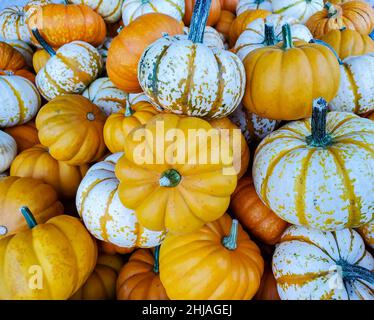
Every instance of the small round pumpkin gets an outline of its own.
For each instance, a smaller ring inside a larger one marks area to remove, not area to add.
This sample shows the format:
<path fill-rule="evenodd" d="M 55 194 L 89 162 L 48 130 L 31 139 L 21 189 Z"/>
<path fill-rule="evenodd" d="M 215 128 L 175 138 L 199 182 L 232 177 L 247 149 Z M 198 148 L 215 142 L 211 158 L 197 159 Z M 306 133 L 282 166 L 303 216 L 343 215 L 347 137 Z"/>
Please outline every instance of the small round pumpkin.
<path fill-rule="evenodd" d="M 64 161 L 68 164 L 77 166 L 86 164 L 97 160 L 104 155 L 105 149 L 105 145 L 102 132 L 105 121 L 105 117 L 98 107 L 84 97 L 79 95 L 62 95 L 52 100 L 41 108 L 36 118 L 36 126 L 38 130 L 38 135 L 41 142 L 44 146 L 48 147 L 52 157 L 60 161 Z"/>
<path fill-rule="evenodd" d="M 210 48 L 217 48 L 222 50 L 225 49 L 224 39 L 223 35 L 218 32 L 215 28 L 208 26 L 206 26 L 204 31 L 203 40 L 203 44 Z M 184 34 L 188 36 L 190 30 L 188 27 L 184 27 Z"/>
<path fill-rule="evenodd" d="M 24 58 L 28 67 L 32 67 L 32 59 L 34 52 L 33 53 L 33 48 L 27 43 L 21 40 L 13 39 L 4 39 L 3 41 L 10 45 L 11 46 L 19 52 Z"/>
<path fill-rule="evenodd" d="M 277 284 L 275 279 L 270 265 L 266 264 L 264 270 L 264 272 L 262 276 L 260 286 L 254 298 L 256 300 L 265 300 L 269 301 L 280 300 L 280 298 L 277 289 Z"/>
<path fill-rule="evenodd" d="M 123 0 L 112 0 L 108 1 L 108 0 L 104 1 L 100 0 L 68 0 L 69 3 L 74 4 L 78 4 L 76 5 L 83 4 L 88 6 L 91 8 L 101 16 L 102 16 L 105 22 L 110 23 L 114 23 L 118 21 L 121 17 L 121 9 L 123 2 Z"/>
<path fill-rule="evenodd" d="M 367 245 L 374 249 L 374 221 L 372 221 L 368 223 L 357 229 L 358 232 L 360 233 Z"/>
<path fill-rule="evenodd" d="M 256 10 L 260 9 L 265 10 L 271 12 L 273 11 L 272 5 L 272 1 L 270 0 L 239 0 L 236 9 L 236 15 L 238 16 L 242 14 L 244 12 L 250 10 Z"/>
<path fill-rule="evenodd" d="M 38 133 L 34 122 L 29 122 L 22 125 L 7 128 L 6 127 L 4 131 L 13 137 L 17 144 L 17 149 L 18 153 L 19 153 L 34 146 L 35 145 L 40 143 L 38 136 Z"/>
<path fill-rule="evenodd" d="M 226 10 L 222 10 L 221 13 L 220 17 L 218 21 L 215 25 L 214 28 L 219 32 L 224 35 L 226 40 L 230 39 L 229 38 L 229 34 L 230 30 L 232 24 L 235 19 L 235 14 L 231 13 L 231 12 Z"/>
<path fill-rule="evenodd" d="M 40 49 L 36 51 L 33 56 L 33 67 L 35 72 L 37 73 L 44 67 L 51 56 L 50 55 L 47 51 L 43 49 Z"/>
<path fill-rule="evenodd" d="M 292 17 L 300 21 L 301 23 L 305 23 L 309 17 L 323 9 L 323 0 L 271 0 L 274 13 Z"/>
<path fill-rule="evenodd" d="M 13 138 L 13 137 L 6 133 L 0 130 L 0 173 L 2 173 L 8 169 L 9 168 L 17 153 L 17 146 L 16 142 Z"/>
<path fill-rule="evenodd" d="M 123 255 L 130 253 L 135 249 L 132 247 L 121 247 L 105 241 L 98 241 L 98 245 L 99 251 L 105 254 L 112 255 L 118 254 Z"/>
<path fill-rule="evenodd" d="M 24 58 L 20 52 L 19 52 L 10 45 L 5 42 L 0 42 L 0 70 L 12 71 L 16 71 L 22 69 L 26 66 L 26 62 Z"/>
<path fill-rule="evenodd" d="M 211 26 L 215 25 L 218 21 L 220 17 L 221 13 L 221 0 L 211 0 L 211 1 L 208 18 L 206 24 L 207 26 Z M 185 14 L 183 20 L 185 24 L 185 25 L 190 26 L 193 13 L 194 7 L 196 3 L 196 0 L 185 0 Z"/>
<path fill-rule="evenodd" d="M 24 41 L 27 43 L 31 43 L 31 36 L 25 21 L 25 17 L 23 9 L 21 6 L 10 6 L 0 11 L 0 38 L 12 40 L 16 39 Z"/>

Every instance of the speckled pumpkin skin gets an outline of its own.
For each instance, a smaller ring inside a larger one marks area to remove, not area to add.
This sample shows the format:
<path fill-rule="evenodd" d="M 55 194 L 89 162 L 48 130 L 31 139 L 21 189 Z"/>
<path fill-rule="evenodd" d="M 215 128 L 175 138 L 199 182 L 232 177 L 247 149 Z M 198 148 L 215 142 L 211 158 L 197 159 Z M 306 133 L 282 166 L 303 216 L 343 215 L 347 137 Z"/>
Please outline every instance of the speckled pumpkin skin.
<path fill-rule="evenodd" d="M 283 219 L 293 224 L 308 226 L 322 230 L 336 230 L 361 226 L 373 219 L 374 209 L 374 174 L 373 165 L 374 123 L 370 120 L 359 117 L 351 113 L 337 112 L 330 112 L 327 116 L 326 132 L 332 136 L 332 144 L 324 148 L 314 147 L 307 144 L 306 137 L 311 135 L 310 119 L 292 122 L 267 136 L 260 144 L 256 151 L 253 167 L 253 175 L 256 191 L 264 203 Z"/>
<path fill-rule="evenodd" d="M 105 22 L 110 23 L 114 23 L 118 21 L 121 17 L 121 9 L 123 2 L 123 0 L 112 0 L 108 1 L 96 0 L 68 0 L 69 3 L 76 4 L 83 4 L 88 6 L 91 8 L 101 16 L 102 16 Z"/>
<path fill-rule="evenodd" d="M 0 130 L 0 173 L 2 173 L 8 169 L 9 168 L 17 153 L 17 146 L 16 142 L 13 138 L 13 137 L 6 133 Z"/>
<path fill-rule="evenodd" d="M 374 249 L 374 221 L 370 221 L 370 222 L 357 229 L 357 230 L 361 235 L 365 241 L 367 245 Z"/>
<path fill-rule="evenodd" d="M 244 12 L 250 10 L 256 10 L 261 9 L 266 10 L 270 12 L 274 11 L 273 10 L 271 1 L 267 0 L 239 0 L 237 5 L 236 8 L 236 15 L 238 16 Z"/>
<path fill-rule="evenodd" d="M 15 39 L 24 41 L 31 44 L 31 36 L 26 24 L 25 19 L 23 8 L 19 6 L 10 6 L 4 9 L 0 13 L 0 38 L 8 39 L 11 40 Z"/>
<path fill-rule="evenodd" d="M 297 19 L 302 23 L 305 23 L 308 19 L 311 16 L 315 13 L 323 9 L 323 0 L 300 0 L 302 1 L 296 0 L 272 0 L 272 4 L 273 12 L 277 14 L 280 14 L 293 17 Z"/>
<path fill-rule="evenodd" d="M 283 235 L 280 244 L 277 246 L 273 256 L 272 269 L 277 282 L 278 292 L 282 300 L 374 300 L 373 285 L 361 280 L 344 281 L 344 285 L 340 287 L 336 285 L 336 277 L 341 278 L 336 270 L 337 262 L 343 260 L 352 265 L 360 266 L 370 270 L 374 270 L 374 260 L 370 253 L 365 250 L 365 245 L 362 239 L 356 231 L 348 229 L 334 232 L 324 232 L 314 229 L 297 226 L 290 226 Z"/>

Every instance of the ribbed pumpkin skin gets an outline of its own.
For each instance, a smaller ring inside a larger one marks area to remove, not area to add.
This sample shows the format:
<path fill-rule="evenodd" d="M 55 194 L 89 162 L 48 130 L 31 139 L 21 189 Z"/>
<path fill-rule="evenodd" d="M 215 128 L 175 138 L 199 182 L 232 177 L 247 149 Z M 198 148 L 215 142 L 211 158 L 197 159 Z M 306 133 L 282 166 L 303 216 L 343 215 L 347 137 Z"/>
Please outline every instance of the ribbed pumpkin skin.
<path fill-rule="evenodd" d="M 37 73 L 45 66 L 47 62 L 50 58 L 50 55 L 43 49 L 39 49 L 34 53 L 32 61 L 33 63 L 33 67 L 36 73 Z"/>
<path fill-rule="evenodd" d="M 43 223 L 54 216 L 61 214 L 63 214 L 63 206 L 58 200 L 57 193 L 51 186 L 44 183 L 43 181 L 31 178 L 9 177 L 0 179 L 0 225 L 6 227 L 8 232 L 4 235 L 8 236 L 25 230 L 28 228 L 24 219 L 19 211 L 21 206 L 25 206 L 29 207 L 38 223 Z M 1 233 L 0 238 L 4 237 Z"/>
<path fill-rule="evenodd" d="M 24 58 L 21 53 L 20 53 L 10 45 L 4 42 L 0 42 L 0 69 L 2 70 L 13 71 L 19 70 L 25 67 L 26 66 L 26 62 Z"/>
<path fill-rule="evenodd" d="M 141 16 L 135 20 L 121 31 L 118 36 L 114 38 L 108 51 L 108 56 L 106 65 L 109 78 L 117 87 L 129 93 L 137 93 L 142 92 L 137 76 L 138 68 L 138 63 L 142 54 L 146 47 L 161 37 L 164 32 L 170 35 L 183 34 L 183 26 L 176 20 L 166 15 L 158 13 L 153 13 Z"/>
<path fill-rule="evenodd" d="M 13 137 L 6 133 L 0 130 L 0 173 L 2 173 L 7 170 L 10 166 L 17 153 L 17 146 L 16 142 L 13 138 Z"/>
<path fill-rule="evenodd" d="M 373 219 L 373 212 L 374 200 L 372 193 L 374 186 L 374 172 L 372 168 L 373 163 L 374 123 L 370 120 L 359 117 L 351 113 L 339 112 L 330 112 L 327 116 L 326 132 L 330 134 L 333 143 L 325 148 L 313 147 L 306 142 L 306 137 L 311 135 L 310 119 L 289 123 L 266 137 L 257 148 L 253 165 L 253 178 L 256 191 L 264 203 L 283 219 L 293 224 L 307 226 L 322 230 L 337 230 L 358 227 Z"/>
<path fill-rule="evenodd" d="M 12 163 L 10 170 L 10 176 L 29 177 L 42 180 L 53 187 L 57 191 L 60 198 L 70 199 L 74 198 L 80 182 L 88 169 L 88 165 L 75 166 L 71 166 L 61 161 L 55 160 L 49 153 L 47 148 L 41 145 L 36 145 L 19 154 Z"/>
<path fill-rule="evenodd" d="M 211 3 L 208 19 L 206 24 L 207 26 L 211 26 L 215 25 L 218 21 L 220 17 L 221 13 L 221 5 L 220 0 L 212 0 Z M 183 21 L 188 27 L 190 24 L 193 12 L 193 10 L 196 0 L 185 0 L 185 14 L 183 20 Z"/>
<path fill-rule="evenodd" d="M 168 233 L 161 247 L 160 254 L 160 278 L 170 299 L 177 300 L 247 300 L 253 297 L 259 287 L 264 265 L 263 259 L 257 246 L 242 229 L 240 225 L 238 226 L 237 245 L 236 250 L 230 250 L 223 246 L 222 239 L 229 235 L 232 222 L 231 218 L 227 214 L 215 221 L 207 224 L 197 231 L 184 235 L 175 235 Z"/>
<path fill-rule="evenodd" d="M 281 43 L 277 46 L 270 46 L 253 51 L 247 55 L 243 62 L 246 72 L 247 80 L 246 89 L 242 103 L 250 111 L 262 117 L 277 120 L 293 120 L 305 118 L 311 115 L 311 107 L 313 99 L 321 97 L 330 102 L 339 90 L 340 74 L 338 61 L 332 51 L 325 46 L 317 44 L 310 44 L 303 42 L 295 42 L 292 48 L 284 50 Z"/>
<path fill-rule="evenodd" d="M 95 243 L 80 221 L 76 218 L 62 214 L 49 220 L 44 224 L 37 225 L 33 229 L 21 232 L 12 237 L 8 237 L 0 241 L 0 280 L 2 284 L 0 288 L 0 298 L 16 300 L 22 299 L 33 300 L 49 300 L 53 299 L 60 300 L 69 298 L 86 280 L 91 273 L 95 266 L 97 257 L 97 248 Z M 43 279 L 42 289 L 36 290 L 30 286 L 31 266 L 39 266 Z"/>
<path fill-rule="evenodd" d="M 17 149 L 18 153 L 19 153 L 34 146 L 35 145 L 40 143 L 38 136 L 38 133 L 34 122 L 28 122 L 28 123 L 18 126 L 7 128 L 4 131 L 6 132 L 14 138 L 17 144 Z"/>
<path fill-rule="evenodd" d="M 83 4 L 88 6 L 91 8 L 101 16 L 102 16 L 105 22 L 110 23 L 114 23 L 118 21 L 121 17 L 121 7 L 123 3 L 123 0 L 112 0 L 108 1 L 96 0 L 68 0 L 69 3 L 76 4 Z"/>
<path fill-rule="evenodd" d="M 41 6 L 33 13 L 28 18 L 27 23 L 30 30 L 37 28 L 42 36 L 50 46 L 59 48 L 65 44 L 78 40 L 86 42 L 96 46 L 100 45 L 104 40 L 106 33 L 106 26 L 103 18 L 89 7 L 85 5 L 46 4 L 48 5 Z M 32 35 L 32 41 L 35 45 L 39 45 L 36 39 Z M 70 31 L 74 29 L 74 33 Z"/>
<path fill-rule="evenodd" d="M 154 115 L 158 114 L 158 111 L 148 102 L 142 101 L 130 106 L 134 113 L 131 115 L 126 115 L 125 109 L 120 110 L 118 113 L 115 113 L 108 117 L 105 123 L 103 132 L 104 138 L 105 143 L 108 149 L 113 153 L 120 152 L 124 152 L 124 143 L 125 139 L 131 130 L 140 126 L 147 123 Z"/>
<path fill-rule="evenodd" d="M 341 287 L 336 281 L 341 277 L 341 271 L 337 268 L 342 260 L 353 266 L 360 266 L 369 270 L 374 270 L 374 260 L 370 253 L 365 250 L 365 245 L 362 239 L 356 231 L 349 229 L 332 232 L 323 232 L 319 230 L 297 226 L 290 226 L 282 236 L 281 242 L 276 248 L 273 256 L 272 267 L 277 283 L 279 296 L 283 300 L 374 300 L 373 285 L 360 279 L 344 279 Z"/>
<path fill-rule="evenodd" d="M 300 0 L 302 1 L 296 0 L 272 0 L 272 5 L 274 13 L 293 17 L 297 19 L 302 23 L 305 23 L 308 19 L 311 16 L 315 13 L 323 9 L 323 0 Z"/>
<path fill-rule="evenodd" d="M 230 12 L 235 14 L 236 12 L 236 8 L 238 4 L 239 0 L 220 0 L 221 7 L 222 11 L 221 12 L 224 10 L 226 10 Z"/>
<path fill-rule="evenodd" d="M 230 12 L 231 11 L 223 10 L 222 9 L 220 17 L 218 21 L 215 25 L 214 28 L 219 32 L 225 36 L 226 40 L 230 39 L 229 38 L 229 34 L 231 26 L 235 18 L 235 14 Z"/>
<path fill-rule="evenodd" d="M 99 251 L 105 254 L 112 255 L 118 254 L 122 255 L 130 253 L 135 249 L 131 247 L 120 247 L 108 242 L 104 241 L 98 241 L 99 249 Z"/>
<path fill-rule="evenodd" d="M 26 62 L 27 66 L 32 67 L 32 57 L 34 52 L 32 47 L 24 41 L 15 39 L 4 39 L 3 41 L 10 45 L 22 55 Z"/>
<path fill-rule="evenodd" d="M 160 280 L 159 274 L 154 272 L 154 256 L 151 249 L 139 249 L 132 254 L 128 262 L 122 268 L 117 281 L 117 300 L 168 300 L 165 290 Z"/>
<path fill-rule="evenodd" d="M 374 222 L 372 221 L 368 223 L 357 229 L 357 230 L 361 235 L 365 241 L 367 245 L 374 249 Z"/>
<path fill-rule="evenodd" d="M 236 15 L 238 16 L 242 14 L 244 12 L 248 10 L 255 10 L 262 9 L 271 12 L 273 11 L 272 4 L 273 3 L 269 0 L 239 0 L 236 9 Z"/>
<path fill-rule="evenodd" d="M 0 12 L 0 38 L 8 39 L 11 40 L 15 39 L 24 41 L 28 43 L 31 43 L 30 36 L 31 36 L 26 24 L 24 15 L 23 8 L 19 6 L 11 6 L 4 9 Z"/>
<path fill-rule="evenodd" d="M 246 176 L 239 180 L 237 187 L 231 198 L 230 207 L 235 217 L 239 220 L 243 227 L 247 228 L 251 234 L 267 244 L 274 244 L 278 242 L 282 234 L 289 224 L 280 218 L 266 206 L 262 202 L 256 193 L 251 176 Z"/>
<path fill-rule="evenodd" d="M 49 148 L 49 152 L 56 160 L 65 161 L 70 165 L 83 165 L 97 160 L 104 155 L 105 150 L 105 146 L 102 132 L 105 121 L 105 117 L 98 107 L 91 102 L 85 97 L 77 95 L 64 95 L 54 99 L 45 105 L 39 112 L 36 118 L 36 126 L 38 130 L 38 135 L 42 144 Z"/>
<path fill-rule="evenodd" d="M 256 300 L 280 300 L 279 293 L 278 295 L 277 289 L 277 285 L 276 281 L 272 272 L 271 266 L 266 265 L 264 271 L 263 275 L 262 275 L 260 287 L 256 294 L 254 298 Z"/>

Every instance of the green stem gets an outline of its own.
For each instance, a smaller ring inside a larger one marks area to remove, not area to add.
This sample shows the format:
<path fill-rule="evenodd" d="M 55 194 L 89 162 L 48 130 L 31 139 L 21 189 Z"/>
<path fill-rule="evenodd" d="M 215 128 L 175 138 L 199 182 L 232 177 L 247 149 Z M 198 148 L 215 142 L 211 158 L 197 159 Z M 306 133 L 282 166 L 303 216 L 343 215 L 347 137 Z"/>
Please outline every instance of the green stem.
<path fill-rule="evenodd" d="M 235 250 L 237 248 L 237 244 L 238 226 L 238 220 L 234 219 L 233 218 L 230 233 L 230 234 L 222 239 L 222 243 L 227 249 L 231 250 Z"/>
<path fill-rule="evenodd" d="M 56 55 L 56 53 L 54 49 L 49 45 L 41 35 L 38 30 L 39 29 L 35 28 L 31 30 L 34 36 L 39 43 L 43 48 L 45 50 L 46 50 L 49 55 L 52 56 Z"/>
<path fill-rule="evenodd" d="M 326 46 L 326 47 L 332 51 L 338 61 L 338 62 L 341 66 L 343 63 L 341 59 L 339 57 L 337 53 L 333 47 L 329 44 L 322 40 L 316 39 L 312 39 L 308 42 L 310 43 L 314 43 Z"/>
<path fill-rule="evenodd" d="M 308 145 L 315 147 L 323 147 L 323 148 L 328 146 L 332 144 L 332 139 L 330 135 L 326 131 L 326 118 L 328 109 L 326 100 L 322 98 L 314 99 L 313 104 L 311 123 L 311 135 L 306 138 Z"/>
<path fill-rule="evenodd" d="M 276 42 L 274 30 L 274 26 L 266 24 L 265 25 L 265 42 L 266 46 L 270 46 L 275 45 L 277 41 Z"/>
<path fill-rule="evenodd" d="M 292 37 L 291 33 L 291 29 L 289 24 L 284 24 L 282 27 L 282 32 L 283 44 L 282 48 L 285 50 L 289 49 L 293 47 Z"/>
<path fill-rule="evenodd" d="M 350 264 L 345 261 L 342 260 L 337 262 L 338 265 L 341 266 L 342 270 L 342 276 L 345 281 L 361 279 L 371 284 L 374 284 L 374 272 L 363 267 L 355 265 Z"/>
<path fill-rule="evenodd" d="M 160 273 L 159 272 L 159 257 L 160 249 L 160 245 L 156 247 L 155 246 L 154 253 L 154 261 L 153 272 L 156 274 Z"/>
<path fill-rule="evenodd" d="M 125 117 L 129 117 L 133 115 L 134 113 L 133 109 L 131 108 L 130 101 L 129 94 L 126 93 L 126 98 L 125 113 L 124 112 Z"/>
<path fill-rule="evenodd" d="M 160 178 L 159 181 L 159 185 L 163 187 L 175 187 L 179 184 L 181 180 L 181 176 L 177 170 L 173 169 L 168 169 L 162 173 Z"/>
<path fill-rule="evenodd" d="M 27 224 L 30 229 L 35 228 L 33 227 L 37 226 L 37 223 L 29 208 L 24 206 L 25 207 L 21 207 L 20 210 L 25 219 Z"/>
<path fill-rule="evenodd" d="M 188 39 L 195 43 L 203 43 L 203 38 L 207 20 L 210 12 L 211 0 L 196 0 L 193 11 L 193 14 L 191 19 L 190 28 L 189 32 Z"/>
<path fill-rule="evenodd" d="M 328 2 L 326 2 L 324 6 L 324 7 L 328 12 L 328 18 L 330 18 L 337 14 L 337 9 L 333 6 L 334 5 Z"/>

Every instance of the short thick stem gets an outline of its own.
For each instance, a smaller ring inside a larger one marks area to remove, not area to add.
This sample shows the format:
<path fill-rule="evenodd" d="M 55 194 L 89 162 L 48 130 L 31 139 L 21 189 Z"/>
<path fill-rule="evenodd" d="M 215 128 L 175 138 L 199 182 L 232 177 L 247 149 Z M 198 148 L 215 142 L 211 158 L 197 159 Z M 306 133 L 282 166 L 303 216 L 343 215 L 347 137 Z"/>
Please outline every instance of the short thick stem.
<path fill-rule="evenodd" d="M 159 181 L 159 185 L 163 187 L 175 187 L 179 184 L 181 180 L 181 176 L 177 170 L 173 169 L 168 169 L 162 173 L 160 178 Z"/>
<path fill-rule="evenodd" d="M 363 267 L 355 265 L 352 265 L 344 261 L 341 261 L 337 263 L 342 269 L 342 274 L 343 280 L 349 281 L 350 280 L 355 280 L 360 279 L 365 281 L 373 285 L 374 283 L 374 272 Z"/>
<path fill-rule="evenodd" d="M 38 30 L 39 29 L 34 28 L 33 30 L 32 28 L 32 32 L 34 36 L 39 43 L 43 48 L 45 50 L 46 50 L 49 55 L 52 56 L 56 55 L 56 53 L 54 49 L 49 45 L 41 35 Z"/>
<path fill-rule="evenodd" d="M 159 272 L 159 257 L 160 249 L 160 245 L 156 247 L 155 246 L 154 253 L 154 261 L 153 272 L 156 274 L 160 273 Z"/>
<path fill-rule="evenodd" d="M 20 210 L 25 219 L 27 224 L 30 229 L 35 228 L 33 227 L 37 226 L 37 223 L 34 217 L 28 207 L 21 207 Z"/>
<path fill-rule="evenodd" d="M 282 48 L 286 50 L 287 49 L 289 49 L 293 47 L 292 37 L 290 25 L 288 24 L 286 24 L 282 26 L 282 36 L 283 44 Z"/>
<path fill-rule="evenodd" d="M 126 97 L 125 112 L 125 114 L 124 112 L 125 117 L 129 117 L 133 115 L 134 113 L 133 109 L 131 108 L 129 96 L 127 93 Z"/>
<path fill-rule="evenodd" d="M 204 33 L 205 29 L 210 10 L 211 0 L 196 0 L 193 11 L 193 14 L 191 19 L 190 28 L 189 32 L 188 39 L 195 43 L 203 43 Z"/>
<path fill-rule="evenodd" d="M 328 2 L 326 2 L 324 6 L 324 7 L 328 12 L 328 18 L 330 18 L 336 15 L 338 11 L 337 10 L 334 6 L 334 5 Z"/>
<path fill-rule="evenodd" d="M 230 234 L 222 239 L 222 243 L 227 249 L 231 250 L 235 250 L 237 247 L 238 226 L 238 220 L 234 219 L 233 218 L 230 233 Z"/>
<path fill-rule="evenodd" d="M 265 25 L 265 42 L 266 46 L 270 46 L 275 45 L 277 41 L 276 41 L 275 37 L 274 26 L 266 24 Z"/>

